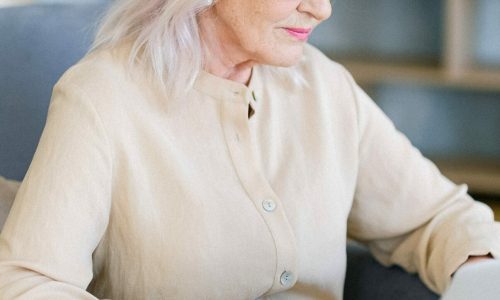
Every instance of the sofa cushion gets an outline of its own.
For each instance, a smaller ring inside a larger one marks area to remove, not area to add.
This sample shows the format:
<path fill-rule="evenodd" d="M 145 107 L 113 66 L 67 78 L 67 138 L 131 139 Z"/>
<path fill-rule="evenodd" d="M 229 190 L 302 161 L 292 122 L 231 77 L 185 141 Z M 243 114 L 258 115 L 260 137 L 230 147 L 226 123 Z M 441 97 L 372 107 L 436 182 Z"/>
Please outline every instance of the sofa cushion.
<path fill-rule="evenodd" d="M 375 300 L 438 300 L 439 296 L 434 293 L 424 285 L 416 274 L 410 274 L 406 272 L 398 266 L 394 266 L 387 268 L 383 266 L 375 260 L 366 247 L 356 243 L 350 242 L 347 248 L 347 268 L 344 291 L 344 300 L 362 300 L 366 299 Z"/>
<path fill-rule="evenodd" d="M 9 7 L 0 9 L 0 136 L 1 143 L 0 152 L 0 174 L 21 181 L 30 163 L 44 125 L 53 86 L 66 69 L 75 63 L 85 54 L 91 43 L 99 16 L 104 13 L 109 2 L 104 0 L 100 3 L 84 4 L 30 5 Z"/>

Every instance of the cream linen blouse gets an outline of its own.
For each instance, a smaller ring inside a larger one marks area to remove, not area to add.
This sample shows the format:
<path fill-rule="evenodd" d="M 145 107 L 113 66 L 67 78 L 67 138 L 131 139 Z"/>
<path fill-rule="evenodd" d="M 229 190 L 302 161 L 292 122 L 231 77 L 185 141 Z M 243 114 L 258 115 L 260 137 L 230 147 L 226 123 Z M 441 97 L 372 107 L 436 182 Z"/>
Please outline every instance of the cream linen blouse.
<path fill-rule="evenodd" d="M 442 292 L 450 283 L 450 276 L 469 255 L 500 254 L 500 231 L 490 209 L 468 197 L 465 186 L 456 186 L 441 175 L 434 165 L 419 153 L 357 85 L 343 67 L 331 61 L 311 46 L 307 46 L 304 58 L 296 68 L 306 80 L 306 85 L 295 85 L 289 71 L 270 72 L 270 67 L 255 67 L 249 87 L 202 72 L 186 98 L 177 100 L 168 99 L 143 75 L 128 76 L 125 70 L 127 50 L 101 51 L 88 56 L 66 73 L 55 87 L 46 126 L 34 158 L 0 237 L 0 294 L 2 299 L 84 299 L 111 298 L 116 300 L 161 299 L 342 299 L 346 258 L 346 236 L 367 244 L 377 259 L 385 265 L 398 264 L 410 272 L 418 272 L 425 283 L 436 292 Z M 248 119 L 249 104 L 256 113 Z"/>

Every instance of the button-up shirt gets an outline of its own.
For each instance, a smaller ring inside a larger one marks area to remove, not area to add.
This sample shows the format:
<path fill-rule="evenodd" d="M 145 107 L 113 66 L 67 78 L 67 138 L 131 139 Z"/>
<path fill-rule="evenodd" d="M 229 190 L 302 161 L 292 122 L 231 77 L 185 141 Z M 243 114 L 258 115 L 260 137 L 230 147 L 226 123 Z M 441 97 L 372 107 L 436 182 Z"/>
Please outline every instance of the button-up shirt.
<path fill-rule="evenodd" d="M 307 45 L 302 62 L 291 68 L 278 70 L 269 66 L 255 66 L 248 86 L 201 72 L 189 93 L 183 98 L 169 99 L 145 73 L 128 74 L 126 50 L 100 50 L 89 55 L 66 73 L 55 87 L 46 125 L 34 158 L 0 237 L 0 294 L 6 299 L 21 295 L 26 299 L 99 299 L 342 299 L 346 261 L 346 241 L 348 236 L 366 245 L 383 265 L 397 264 L 410 272 L 418 272 L 425 284 L 440 293 L 448 286 L 451 274 L 471 255 L 500 255 L 500 231 L 491 210 L 467 196 L 466 185 L 457 186 L 442 176 L 434 164 L 420 154 L 355 82 L 344 68 L 330 60 L 313 47 Z"/>

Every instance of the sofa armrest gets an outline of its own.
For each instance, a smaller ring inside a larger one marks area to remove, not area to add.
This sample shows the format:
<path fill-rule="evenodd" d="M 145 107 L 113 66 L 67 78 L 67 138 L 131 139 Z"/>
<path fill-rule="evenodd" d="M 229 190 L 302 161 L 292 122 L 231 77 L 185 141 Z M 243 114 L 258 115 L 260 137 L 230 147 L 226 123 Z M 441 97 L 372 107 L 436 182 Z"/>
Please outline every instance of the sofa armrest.
<path fill-rule="evenodd" d="M 363 300 L 367 299 L 374 300 L 430 300 L 439 299 L 439 296 L 427 288 L 420 280 L 417 275 L 408 273 L 396 266 L 387 268 L 376 262 L 368 250 L 364 247 L 354 243 L 349 243 L 347 247 L 347 268 L 344 295 L 344 300 Z"/>

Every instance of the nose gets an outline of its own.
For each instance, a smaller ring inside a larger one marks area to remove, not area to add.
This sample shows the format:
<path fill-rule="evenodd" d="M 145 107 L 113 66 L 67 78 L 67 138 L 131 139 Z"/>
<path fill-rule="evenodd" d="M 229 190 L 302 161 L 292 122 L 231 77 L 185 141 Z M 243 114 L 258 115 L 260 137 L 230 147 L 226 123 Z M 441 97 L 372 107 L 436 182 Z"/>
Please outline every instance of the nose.
<path fill-rule="evenodd" d="M 329 0 L 302 0 L 297 8 L 299 12 L 306 13 L 310 15 L 314 18 L 319 22 L 320 22 L 328 18 L 331 14 L 332 10 L 332 6 Z"/>

